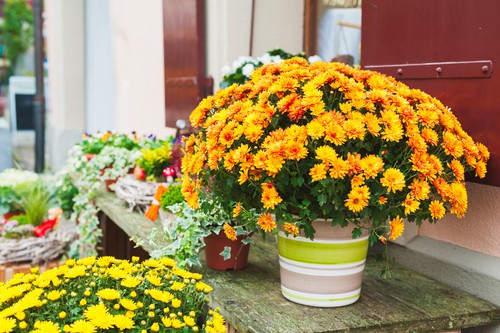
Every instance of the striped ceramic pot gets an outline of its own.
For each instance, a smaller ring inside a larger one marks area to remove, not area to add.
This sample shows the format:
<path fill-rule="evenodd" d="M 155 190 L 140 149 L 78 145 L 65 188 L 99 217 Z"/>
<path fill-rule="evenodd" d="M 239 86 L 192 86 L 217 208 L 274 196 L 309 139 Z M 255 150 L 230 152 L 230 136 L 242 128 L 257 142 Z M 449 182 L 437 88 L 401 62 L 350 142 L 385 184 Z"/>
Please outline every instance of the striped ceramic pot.
<path fill-rule="evenodd" d="M 302 235 L 296 237 L 287 236 L 281 231 L 278 237 L 280 271 L 281 281 L 281 290 L 285 298 L 300 304 L 319 307 L 337 307 L 351 304 L 359 300 L 363 274 L 368 248 L 368 232 L 356 239 L 351 238 L 352 227 L 342 228 L 338 226 L 333 227 L 330 223 L 323 220 L 313 221 L 313 226 L 315 230 L 314 240 L 310 240 Z"/>

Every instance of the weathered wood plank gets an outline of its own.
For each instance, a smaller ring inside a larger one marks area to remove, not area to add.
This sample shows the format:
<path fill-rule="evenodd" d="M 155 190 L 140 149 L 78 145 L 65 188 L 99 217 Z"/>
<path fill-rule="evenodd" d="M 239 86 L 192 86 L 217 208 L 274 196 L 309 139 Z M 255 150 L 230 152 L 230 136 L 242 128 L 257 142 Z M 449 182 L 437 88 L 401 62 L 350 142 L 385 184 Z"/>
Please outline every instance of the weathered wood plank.
<path fill-rule="evenodd" d="M 95 201 L 100 210 L 119 226 L 126 234 L 133 238 L 146 238 L 150 236 L 154 228 L 162 228 L 160 221 L 152 222 L 141 214 L 134 212 L 129 212 L 127 204 L 111 192 L 102 191 L 97 194 Z M 143 244 L 144 250 L 149 252 L 153 250 L 147 244 Z M 159 231 L 158 233 L 159 238 L 161 233 Z"/>
<path fill-rule="evenodd" d="M 299 305 L 286 300 L 281 294 L 280 289 L 277 247 L 273 238 L 263 242 L 259 237 L 255 237 L 256 245 L 251 248 L 249 266 L 241 271 L 217 271 L 206 268 L 200 269 L 205 281 L 214 287 L 212 294 L 212 306 L 221 308 L 221 312 L 230 324 L 240 333 L 279 333 L 375 332 L 435 332 L 500 323 L 500 308 L 483 300 L 435 281 L 418 273 L 395 266 L 392 280 L 385 280 L 380 277 L 380 264 L 371 258 L 367 262 L 360 300 L 352 305 L 339 308 L 316 308 Z M 96 199 L 99 207 L 129 235 L 146 237 L 150 235 L 152 228 L 161 227 L 160 223 L 153 223 L 137 213 L 129 213 L 125 204 L 111 193 L 100 193 Z"/>
<path fill-rule="evenodd" d="M 214 286 L 213 303 L 221 308 L 223 314 L 241 333 L 254 332 L 414 332 L 442 331 L 483 325 L 490 323 L 500 322 L 500 309 L 489 303 L 463 292 L 451 288 L 412 271 L 398 267 L 394 267 L 392 280 L 385 280 L 380 277 L 380 266 L 374 259 L 368 259 L 361 297 L 357 303 L 346 307 L 321 309 L 294 304 L 284 299 L 280 294 L 279 273 L 276 248 L 274 244 L 256 239 L 256 245 L 251 250 L 249 266 L 243 271 L 219 272 L 203 268 L 204 277 Z"/>

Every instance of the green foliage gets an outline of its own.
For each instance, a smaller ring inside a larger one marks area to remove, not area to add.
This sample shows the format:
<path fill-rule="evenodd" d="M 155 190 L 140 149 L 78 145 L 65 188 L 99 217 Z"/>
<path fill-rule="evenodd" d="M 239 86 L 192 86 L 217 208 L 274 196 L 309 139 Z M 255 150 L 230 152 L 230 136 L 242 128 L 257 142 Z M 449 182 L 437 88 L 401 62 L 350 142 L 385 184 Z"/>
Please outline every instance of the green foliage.
<path fill-rule="evenodd" d="M 172 185 L 168 186 L 168 190 L 165 192 L 161 198 L 161 200 L 160 204 L 161 208 L 167 211 L 170 211 L 169 206 L 179 203 L 184 202 L 184 198 L 181 191 L 182 186 L 177 184 Z"/>
<path fill-rule="evenodd" d="M 142 155 L 136 162 L 136 165 L 140 166 L 146 173 L 148 180 L 154 181 L 158 179 L 161 179 L 163 170 L 171 164 L 172 160 L 172 144 L 171 140 L 166 141 L 160 140 L 159 141 L 161 144 L 158 146 L 148 147 L 141 149 Z"/>
<path fill-rule="evenodd" d="M 3 9 L 4 16 L 3 18 L 3 22 L 0 26 L 0 42 L 5 48 L 5 54 L 10 64 L 8 76 L 12 75 L 14 69 L 19 56 L 26 52 L 33 43 L 34 39 L 33 34 L 33 14 L 31 10 L 28 6 L 25 0 L 6 0 Z"/>
<path fill-rule="evenodd" d="M 91 154 L 93 155 L 98 154 L 102 151 L 104 147 L 111 146 L 119 148 L 123 148 L 129 150 L 140 149 L 142 141 L 138 137 L 134 131 L 130 134 L 115 133 L 108 131 L 103 133 L 99 132 L 95 134 L 83 134 L 82 141 L 77 144 L 85 154 Z"/>
<path fill-rule="evenodd" d="M 69 218 L 73 212 L 74 200 L 75 196 L 79 193 L 78 189 L 73 183 L 69 174 L 64 174 L 58 182 L 56 186 L 56 191 L 57 199 L 59 203 L 59 206 L 63 211 L 66 217 Z"/>
<path fill-rule="evenodd" d="M 19 191 L 27 191 L 38 181 L 39 177 L 38 175 L 32 172 L 18 169 L 7 169 L 0 173 L 0 214 L 11 212 L 22 212 L 23 210 L 19 203 L 20 197 L 15 193 Z"/>
<path fill-rule="evenodd" d="M 0 187 L 0 214 L 3 214 L 9 212 L 19 212 L 21 208 L 16 204 L 17 198 L 15 193 L 11 188 L 7 187 Z"/>
<path fill-rule="evenodd" d="M 33 187 L 27 188 L 15 189 L 18 198 L 18 202 L 25 214 L 27 222 L 35 226 L 40 225 L 44 220 L 50 207 L 52 199 L 54 198 L 54 191 L 50 190 L 48 186 L 40 179 L 35 183 Z"/>
<path fill-rule="evenodd" d="M 28 219 L 26 215 L 24 214 L 19 214 L 21 215 L 16 215 L 12 216 L 7 220 L 11 221 L 16 220 L 18 223 L 18 225 L 23 225 L 30 224 Z"/>

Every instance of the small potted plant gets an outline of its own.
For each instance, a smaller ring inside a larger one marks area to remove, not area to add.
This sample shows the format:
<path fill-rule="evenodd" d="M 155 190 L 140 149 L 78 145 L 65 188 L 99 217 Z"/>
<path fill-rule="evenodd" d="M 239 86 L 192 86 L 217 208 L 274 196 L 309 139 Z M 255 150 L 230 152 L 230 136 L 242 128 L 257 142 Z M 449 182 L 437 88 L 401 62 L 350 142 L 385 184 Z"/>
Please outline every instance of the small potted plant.
<path fill-rule="evenodd" d="M 165 243 L 159 244 L 155 242 L 157 231 L 147 239 L 135 239 L 140 246 L 146 244 L 155 249 L 151 254 L 154 258 L 165 256 L 173 258 L 178 261 L 180 266 L 189 267 L 202 265 L 199 258 L 201 251 L 205 250 L 205 263 L 207 267 L 219 270 L 234 270 L 243 269 L 247 265 L 250 246 L 253 240 L 249 236 L 249 230 L 256 230 L 255 226 L 250 229 L 241 225 L 234 227 L 230 225 L 237 217 L 240 222 L 246 221 L 250 223 L 256 219 L 254 210 L 243 213 L 236 211 L 232 214 L 227 214 L 219 203 L 208 195 L 199 200 L 203 209 L 193 209 L 185 201 L 182 192 L 182 186 L 178 184 L 172 184 L 165 189 L 159 200 L 161 221 L 163 225 Z"/>
<path fill-rule="evenodd" d="M 465 173 L 472 170 L 480 178 L 485 176 L 489 152 L 485 146 L 475 142 L 462 128 L 457 118 L 441 102 L 421 91 L 412 89 L 390 77 L 371 71 L 356 69 L 341 63 L 318 62 L 311 64 L 300 58 L 293 58 L 277 64 L 271 63 L 256 69 L 246 84 L 233 85 L 203 100 L 190 116 L 192 127 L 200 129 L 187 140 L 183 168 L 183 192 L 189 205 L 196 209 L 207 188 L 227 210 L 235 201 L 244 209 L 255 209 L 261 213 L 257 223 L 262 232 L 278 234 L 282 277 L 282 291 L 285 297 L 301 303 L 318 306 L 337 306 L 349 304 L 358 299 L 368 243 L 398 238 L 403 232 L 405 220 L 419 225 L 426 220 L 434 223 L 449 212 L 460 217 L 467 211 L 467 192 L 465 186 Z M 297 283 L 301 271 L 319 269 L 316 277 L 323 275 L 322 270 L 336 267 L 344 278 L 349 275 L 358 279 L 352 290 L 317 290 L 316 278 L 308 276 L 310 284 Z M 300 253 L 299 249 L 308 249 L 309 255 Z M 299 296 L 307 294 L 307 302 Z M 304 264 L 308 259 L 313 266 Z M 312 238 L 320 242 L 311 243 Z"/>
<path fill-rule="evenodd" d="M 289 53 L 279 48 L 277 48 L 263 54 L 259 57 L 242 56 L 235 60 L 230 66 L 226 66 L 222 69 L 223 77 L 220 84 L 221 89 L 231 86 L 233 84 L 243 84 L 249 79 L 252 72 L 257 68 L 269 63 L 278 63 L 284 60 L 296 57 L 306 58 L 306 56 L 303 52 L 296 54 Z M 313 56 L 308 59 L 311 62 L 322 60 L 317 56 Z"/>
<path fill-rule="evenodd" d="M 38 175 L 32 172 L 18 169 L 6 169 L 0 173 L 0 214 L 3 214 L 4 218 L 8 218 L 14 215 L 16 215 L 22 212 L 22 208 L 18 202 L 19 198 L 16 194 L 16 189 L 22 190 L 24 188 L 29 188 L 39 180 Z"/>
<path fill-rule="evenodd" d="M 201 281 L 202 275 L 178 268 L 173 260 L 165 258 L 157 260 L 151 259 L 141 262 L 134 256 L 131 261 L 121 260 L 109 257 L 89 257 L 77 260 L 70 259 L 60 266 L 41 273 L 35 268 L 28 274 L 17 274 L 6 284 L 0 283 L 0 295 L 5 296 L 0 304 L 0 332 L 7 332 L 147 332 L 197 332 L 218 333 L 227 332 L 224 320 L 217 310 L 207 310 L 208 296 L 212 288 Z"/>
<path fill-rule="evenodd" d="M 54 185 L 50 179 L 44 179 L 33 173 L 32 180 L 13 183 L 8 187 L 12 192 L 10 205 L 17 207 L 18 212 L 5 217 L 0 224 L 0 264 L 5 263 L 17 264 L 26 263 L 36 264 L 42 262 L 47 262 L 59 258 L 65 251 L 67 246 L 74 236 L 74 229 L 66 226 L 59 228 L 59 222 L 62 210 L 56 206 L 54 191 Z M 10 170 L 6 174 L 16 174 L 21 175 L 32 176 L 30 172 Z M 5 177 L 3 173 L 0 178 Z"/>
<path fill-rule="evenodd" d="M 136 161 L 136 166 L 134 170 L 134 174 L 138 180 L 142 180 L 146 179 L 155 182 L 163 182 L 167 176 L 165 174 L 165 170 L 170 167 L 172 160 L 172 150 L 173 144 L 171 138 L 164 140 L 157 140 L 155 145 L 152 145 L 141 149 L 141 155 Z M 168 176 L 174 176 L 174 173 L 169 173 Z"/>
<path fill-rule="evenodd" d="M 77 190 L 71 201 L 73 211 L 71 220 L 80 222 L 77 225 L 78 239 L 73 242 L 68 253 L 70 257 L 75 258 L 93 255 L 97 255 L 96 248 L 101 235 L 97 216 L 98 210 L 94 203 L 93 199 L 97 192 L 105 185 L 108 190 L 114 190 L 114 184 L 118 178 L 127 175 L 140 155 L 140 148 L 153 144 L 156 139 L 151 136 L 147 137 L 138 137 L 135 132 L 128 134 L 114 133 L 109 131 L 104 133 L 84 134 L 81 141 L 76 144 L 71 148 L 65 168 L 60 175 L 61 179 L 68 177 Z"/>

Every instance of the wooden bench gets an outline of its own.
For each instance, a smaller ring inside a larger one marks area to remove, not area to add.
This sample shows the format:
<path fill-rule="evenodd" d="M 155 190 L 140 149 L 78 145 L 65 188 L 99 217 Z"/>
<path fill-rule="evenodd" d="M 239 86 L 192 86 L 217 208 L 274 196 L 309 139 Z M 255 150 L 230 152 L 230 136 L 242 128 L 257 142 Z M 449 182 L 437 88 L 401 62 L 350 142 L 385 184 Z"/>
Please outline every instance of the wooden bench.
<path fill-rule="evenodd" d="M 272 240 L 264 241 L 256 237 L 256 244 L 252 247 L 248 267 L 241 271 L 217 271 L 206 268 L 197 269 L 204 275 L 204 281 L 213 287 L 211 306 L 220 308 L 223 315 L 229 323 L 229 332 L 251 333 L 360 332 L 440 332 L 449 331 L 458 332 L 463 328 L 500 324 L 500 308 L 488 302 L 466 293 L 452 288 L 413 271 L 394 266 L 392 271 L 393 279 L 385 280 L 380 276 L 381 264 L 370 258 L 367 262 L 360 300 L 353 305 L 339 308 L 316 308 L 299 305 L 286 300 L 281 296 L 276 244 Z M 97 198 L 97 204 L 106 216 L 105 223 L 109 225 L 113 222 L 129 236 L 148 236 L 153 228 L 162 226 L 159 222 L 151 222 L 139 214 L 128 212 L 124 203 L 111 193 L 100 193 Z"/>

